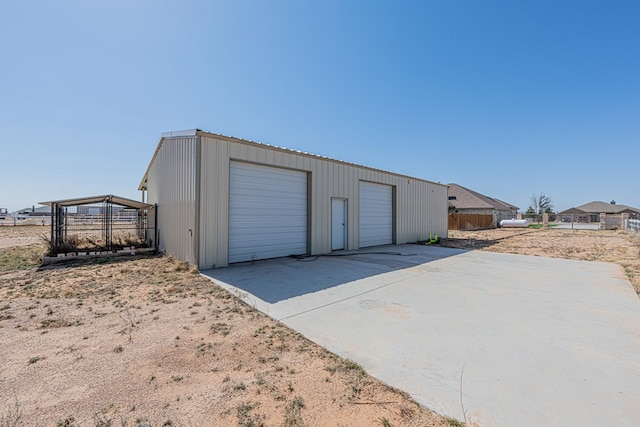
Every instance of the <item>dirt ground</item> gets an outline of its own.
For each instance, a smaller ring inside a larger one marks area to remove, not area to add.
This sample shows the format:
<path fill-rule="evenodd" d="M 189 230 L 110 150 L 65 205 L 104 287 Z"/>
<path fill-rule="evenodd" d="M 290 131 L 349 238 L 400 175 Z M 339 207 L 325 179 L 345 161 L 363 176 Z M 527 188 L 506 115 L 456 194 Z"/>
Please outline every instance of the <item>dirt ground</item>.
<path fill-rule="evenodd" d="M 405 393 L 389 387 L 366 374 L 360 366 L 324 350 L 288 328 L 259 313 L 180 262 L 161 256 L 102 259 L 43 266 L 38 263 L 45 250 L 42 242 L 19 247 L 22 238 L 38 238 L 42 227 L 0 227 L 0 304 L 0 426 L 174 426 L 211 425 L 228 426 L 463 426 L 461 422 L 436 415 L 412 401 Z M 624 232 L 565 230 L 498 230 L 451 233 L 442 246 L 618 263 L 638 291 L 640 287 L 640 237 Z"/>
<path fill-rule="evenodd" d="M 45 251 L 43 242 L 26 246 L 4 245 L 0 257 L 0 426 L 419 426 L 447 426 L 463 424 L 435 414 L 413 402 L 405 393 L 391 388 L 368 375 L 361 366 L 330 353 L 291 330 L 254 310 L 180 262 L 161 256 L 92 260 L 39 267 L 39 258 Z M 0 242 L 38 236 L 42 229 L 38 227 L 0 228 Z"/>
<path fill-rule="evenodd" d="M 50 236 L 50 228 L 41 226 L 37 227 L 29 226 L 0 226 L 0 249 L 19 246 L 26 246 L 38 243 L 44 243 L 46 238 Z"/>

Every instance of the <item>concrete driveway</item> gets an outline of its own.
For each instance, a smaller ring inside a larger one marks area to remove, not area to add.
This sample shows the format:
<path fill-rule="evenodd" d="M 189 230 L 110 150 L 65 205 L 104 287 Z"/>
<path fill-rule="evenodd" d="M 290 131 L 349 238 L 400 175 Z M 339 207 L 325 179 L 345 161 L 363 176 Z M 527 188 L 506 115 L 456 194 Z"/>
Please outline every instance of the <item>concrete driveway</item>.
<path fill-rule="evenodd" d="M 299 260 L 288 258 L 262 261 L 202 272 L 262 311 L 337 354 L 360 363 L 372 375 L 411 394 L 419 403 L 454 418 L 466 419 L 482 426 L 640 426 L 640 301 L 618 265 L 411 245 L 372 248 L 369 254 L 318 257 Z"/>

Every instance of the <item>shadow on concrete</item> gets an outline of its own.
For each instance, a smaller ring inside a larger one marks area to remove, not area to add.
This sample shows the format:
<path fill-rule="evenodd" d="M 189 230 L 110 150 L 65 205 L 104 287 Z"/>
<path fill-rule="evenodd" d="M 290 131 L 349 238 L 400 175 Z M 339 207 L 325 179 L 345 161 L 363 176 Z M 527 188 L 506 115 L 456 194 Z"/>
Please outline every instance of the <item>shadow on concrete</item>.
<path fill-rule="evenodd" d="M 464 253 L 464 250 L 421 245 L 402 245 L 398 246 L 382 246 L 359 251 L 341 251 L 321 256 L 289 257 L 234 264 L 225 268 L 205 270 L 201 273 L 215 280 L 219 280 L 251 294 L 269 303 L 274 303 L 291 298 L 319 291 L 351 282 L 389 272 L 413 267 L 418 265 Z"/>

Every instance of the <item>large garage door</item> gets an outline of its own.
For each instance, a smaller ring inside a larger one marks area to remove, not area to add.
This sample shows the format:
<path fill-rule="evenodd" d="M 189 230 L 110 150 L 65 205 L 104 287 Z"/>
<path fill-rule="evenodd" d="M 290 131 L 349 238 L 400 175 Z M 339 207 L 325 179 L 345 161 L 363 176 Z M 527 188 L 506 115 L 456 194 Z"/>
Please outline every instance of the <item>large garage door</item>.
<path fill-rule="evenodd" d="M 392 209 L 393 192 L 391 186 L 364 182 L 361 182 L 359 196 L 359 221 L 360 247 L 388 244 L 393 243 L 393 207 Z"/>
<path fill-rule="evenodd" d="M 307 175 L 303 172 L 231 161 L 230 168 L 229 218 L 229 263 L 307 253 Z"/>

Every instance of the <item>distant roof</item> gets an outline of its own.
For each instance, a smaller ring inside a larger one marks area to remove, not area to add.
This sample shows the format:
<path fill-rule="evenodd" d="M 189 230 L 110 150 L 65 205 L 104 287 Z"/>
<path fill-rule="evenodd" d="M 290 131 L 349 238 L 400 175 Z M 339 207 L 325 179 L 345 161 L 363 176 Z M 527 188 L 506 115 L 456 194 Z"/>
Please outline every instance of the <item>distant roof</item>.
<path fill-rule="evenodd" d="M 485 209 L 508 210 L 518 210 L 519 208 L 515 206 L 498 199 L 489 197 L 454 183 L 448 184 L 449 190 L 449 204 L 458 209 Z"/>
<path fill-rule="evenodd" d="M 557 215 L 580 215 L 589 214 L 589 212 L 584 211 L 580 209 L 573 207 L 557 213 L 559 214 Z"/>
<path fill-rule="evenodd" d="M 17 210 L 16 212 L 22 213 L 23 212 L 27 212 L 46 213 L 50 212 L 50 208 L 46 206 L 32 207 L 34 206 L 30 207 L 29 207 Z"/>
<path fill-rule="evenodd" d="M 502 204 L 506 209 L 513 210 L 518 210 L 519 208 L 515 206 L 501 200 L 496 198 L 491 198 L 491 199 L 499 204 Z"/>
<path fill-rule="evenodd" d="M 617 204 L 613 204 L 601 201 L 594 201 L 575 207 L 582 211 L 592 213 L 609 213 L 614 214 L 622 212 L 626 210 L 631 210 L 636 212 L 640 212 L 640 209 L 634 208 L 629 206 Z"/>
<path fill-rule="evenodd" d="M 107 202 L 131 208 L 140 209 L 149 209 L 153 207 L 152 205 L 145 203 L 113 195 L 102 195 L 98 196 L 92 196 L 79 198 L 59 200 L 54 201 L 40 202 L 43 205 L 50 206 L 54 204 L 65 207 L 91 204 L 98 203 Z"/>

